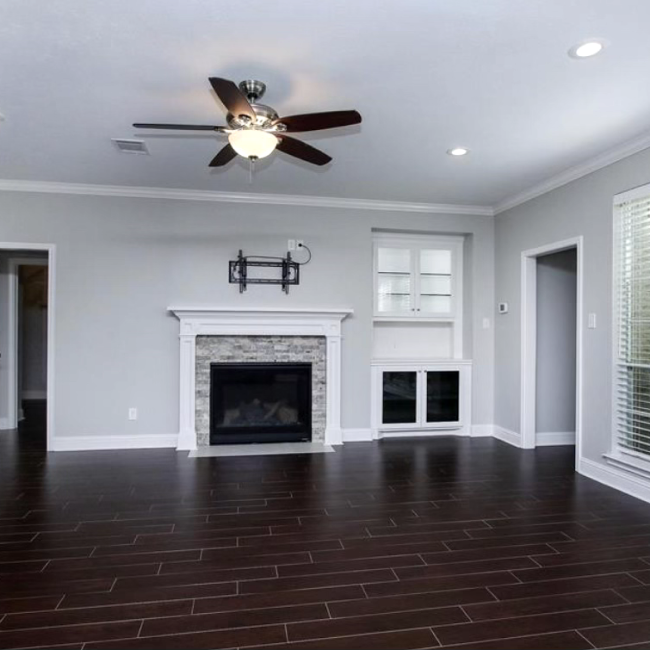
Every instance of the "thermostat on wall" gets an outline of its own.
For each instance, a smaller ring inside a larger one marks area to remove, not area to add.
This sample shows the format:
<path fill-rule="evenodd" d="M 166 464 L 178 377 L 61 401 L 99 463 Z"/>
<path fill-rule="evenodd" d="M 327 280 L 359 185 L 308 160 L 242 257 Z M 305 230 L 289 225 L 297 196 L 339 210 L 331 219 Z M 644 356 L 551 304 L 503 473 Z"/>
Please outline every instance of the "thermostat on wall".
<path fill-rule="evenodd" d="M 504 303 L 498 303 L 498 311 L 500 314 L 504 314 L 508 313 L 509 309 L 508 303 L 506 302 L 502 302 Z"/>

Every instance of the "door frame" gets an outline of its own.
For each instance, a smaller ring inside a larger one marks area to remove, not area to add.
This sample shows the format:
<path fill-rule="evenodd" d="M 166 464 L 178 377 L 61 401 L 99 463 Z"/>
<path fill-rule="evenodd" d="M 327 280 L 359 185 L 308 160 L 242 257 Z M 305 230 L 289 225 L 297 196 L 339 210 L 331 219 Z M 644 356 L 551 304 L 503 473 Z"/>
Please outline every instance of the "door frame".
<path fill-rule="evenodd" d="M 19 266 L 27 264 L 34 265 L 45 264 L 42 260 L 19 256 L 24 252 L 34 252 L 47 253 L 48 279 L 47 349 L 46 430 L 46 441 L 47 449 L 51 449 L 55 431 L 54 416 L 55 374 L 54 370 L 55 358 L 55 305 L 56 283 L 56 246 L 52 244 L 45 244 L 6 242 L 0 242 L 0 251 L 17 251 L 17 255 L 8 259 L 9 280 L 8 295 L 8 338 L 7 361 L 9 381 L 8 386 L 8 398 L 7 429 L 17 428 L 18 422 L 18 314 L 19 310 L 18 299 L 19 280 L 18 275 Z"/>
<path fill-rule="evenodd" d="M 521 447 L 529 449 L 536 448 L 536 406 L 537 334 L 537 258 L 546 255 L 576 248 L 577 293 L 576 298 L 576 465 L 581 455 L 582 444 L 583 378 L 583 269 L 584 249 L 583 236 L 578 236 L 521 252 L 521 352 L 520 421 Z"/>

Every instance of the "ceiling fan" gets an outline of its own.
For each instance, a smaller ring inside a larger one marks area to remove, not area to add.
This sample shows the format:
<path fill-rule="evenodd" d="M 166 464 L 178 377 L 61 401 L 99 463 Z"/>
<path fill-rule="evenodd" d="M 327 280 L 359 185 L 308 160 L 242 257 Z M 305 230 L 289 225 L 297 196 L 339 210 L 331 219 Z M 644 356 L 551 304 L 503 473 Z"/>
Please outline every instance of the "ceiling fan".
<path fill-rule="evenodd" d="M 357 124 L 361 123 L 361 116 L 356 110 L 335 111 L 279 117 L 274 109 L 258 102 L 265 93 L 266 85 L 258 80 L 246 80 L 237 85 L 229 80 L 212 76 L 209 80 L 217 95 L 228 111 L 227 120 L 229 126 L 170 124 L 134 123 L 135 128 L 156 129 L 210 131 L 228 134 L 228 142 L 210 162 L 210 167 L 226 166 L 238 154 L 252 161 L 268 156 L 276 149 L 307 162 L 317 165 L 324 165 L 332 160 L 330 156 L 310 145 L 287 135 L 289 133 L 321 130 Z"/>

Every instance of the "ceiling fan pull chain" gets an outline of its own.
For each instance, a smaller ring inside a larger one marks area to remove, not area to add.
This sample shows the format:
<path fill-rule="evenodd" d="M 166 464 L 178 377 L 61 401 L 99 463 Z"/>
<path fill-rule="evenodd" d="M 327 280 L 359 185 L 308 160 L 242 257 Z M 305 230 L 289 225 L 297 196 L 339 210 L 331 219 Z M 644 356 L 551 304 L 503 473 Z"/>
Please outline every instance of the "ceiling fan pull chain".
<path fill-rule="evenodd" d="M 249 158 L 249 184 L 252 185 L 253 183 L 254 160 L 253 158 L 252 158 L 253 157 Z"/>

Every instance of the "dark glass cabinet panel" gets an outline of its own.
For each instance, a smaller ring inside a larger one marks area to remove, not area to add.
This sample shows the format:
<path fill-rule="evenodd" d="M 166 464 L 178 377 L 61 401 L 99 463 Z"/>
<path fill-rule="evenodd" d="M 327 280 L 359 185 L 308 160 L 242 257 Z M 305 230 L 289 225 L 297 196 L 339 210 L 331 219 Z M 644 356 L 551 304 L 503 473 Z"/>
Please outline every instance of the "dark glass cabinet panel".
<path fill-rule="evenodd" d="M 382 423 L 387 424 L 417 423 L 417 371 L 389 371 L 383 373 L 382 404 Z"/>
<path fill-rule="evenodd" d="M 426 374 L 426 421 L 430 423 L 439 422 L 455 422 L 459 421 L 459 371 L 428 371 Z"/>

